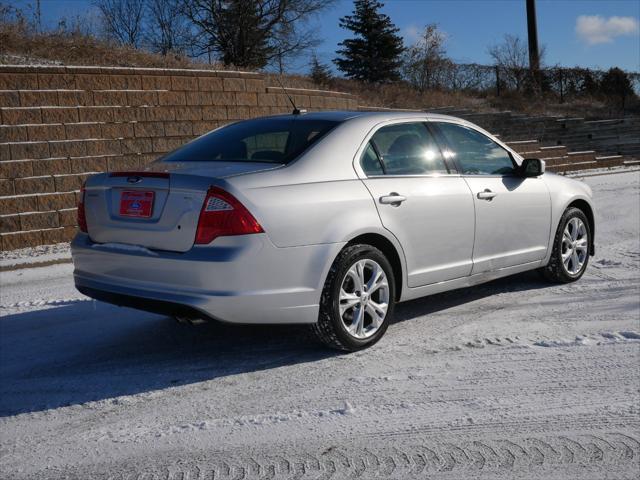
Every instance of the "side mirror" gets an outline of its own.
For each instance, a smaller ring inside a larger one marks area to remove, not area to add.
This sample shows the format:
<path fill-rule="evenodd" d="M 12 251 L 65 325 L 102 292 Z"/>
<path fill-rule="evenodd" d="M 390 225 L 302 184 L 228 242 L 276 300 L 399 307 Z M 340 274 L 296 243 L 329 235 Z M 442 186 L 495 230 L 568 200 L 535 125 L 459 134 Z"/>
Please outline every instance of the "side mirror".
<path fill-rule="evenodd" d="M 520 165 L 519 172 L 522 177 L 537 177 L 541 175 L 545 172 L 545 161 L 535 158 L 528 158 L 523 160 L 522 164 Z"/>

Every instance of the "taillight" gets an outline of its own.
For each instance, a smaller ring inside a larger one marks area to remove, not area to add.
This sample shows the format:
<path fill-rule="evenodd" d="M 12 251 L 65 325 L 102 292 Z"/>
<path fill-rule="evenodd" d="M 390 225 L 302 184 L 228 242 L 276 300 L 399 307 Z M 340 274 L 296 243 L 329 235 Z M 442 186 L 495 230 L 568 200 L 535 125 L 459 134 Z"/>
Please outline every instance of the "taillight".
<path fill-rule="evenodd" d="M 79 229 L 84 233 L 88 233 L 88 228 L 87 228 L 85 207 L 84 203 L 85 193 L 85 187 L 83 183 L 80 192 L 80 198 L 77 207 L 77 221 Z"/>
<path fill-rule="evenodd" d="M 200 215 L 195 240 L 195 244 L 210 244 L 216 237 L 249 234 L 262 233 L 263 229 L 250 212 L 232 195 L 228 192 L 218 187 L 211 187 L 208 191 Z"/>

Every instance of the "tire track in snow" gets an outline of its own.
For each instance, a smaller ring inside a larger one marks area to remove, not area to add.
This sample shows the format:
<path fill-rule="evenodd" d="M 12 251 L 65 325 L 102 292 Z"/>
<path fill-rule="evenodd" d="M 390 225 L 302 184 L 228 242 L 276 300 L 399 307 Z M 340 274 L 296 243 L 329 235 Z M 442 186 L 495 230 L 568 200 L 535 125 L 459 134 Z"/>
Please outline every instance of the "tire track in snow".
<path fill-rule="evenodd" d="M 309 479 L 400 478 L 405 479 L 430 477 L 435 474 L 461 475 L 467 477 L 489 472 L 506 474 L 524 469 L 534 474 L 536 468 L 560 468 L 567 465 L 605 468 L 610 472 L 619 468 L 632 473 L 634 466 L 640 467 L 640 442 L 636 436 L 621 432 L 564 436 L 480 439 L 455 442 L 449 441 L 391 445 L 386 447 L 331 447 L 314 451 L 282 451 L 278 453 L 254 455 L 245 453 L 231 454 L 216 453 L 209 456 L 200 453 L 200 461 L 177 460 L 171 467 L 141 467 L 131 470 L 101 474 L 97 472 L 65 472 L 65 479 L 76 479 L 88 474 L 93 478 L 116 480 L 151 478 L 161 480 L 184 479 L 248 480 L 285 479 L 298 480 Z"/>

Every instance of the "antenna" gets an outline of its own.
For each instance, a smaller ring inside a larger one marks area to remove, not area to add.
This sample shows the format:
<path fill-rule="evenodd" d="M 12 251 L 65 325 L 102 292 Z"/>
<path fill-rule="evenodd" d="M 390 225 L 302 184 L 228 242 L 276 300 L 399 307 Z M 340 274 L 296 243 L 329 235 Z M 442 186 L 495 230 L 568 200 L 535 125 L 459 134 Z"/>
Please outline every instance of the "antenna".
<path fill-rule="evenodd" d="M 303 113 L 306 113 L 306 110 L 302 110 L 297 108 L 293 100 L 283 85 L 280 79 L 279 75 L 277 75 L 276 78 L 280 86 L 284 92 L 293 107 L 292 115 L 299 115 Z"/>

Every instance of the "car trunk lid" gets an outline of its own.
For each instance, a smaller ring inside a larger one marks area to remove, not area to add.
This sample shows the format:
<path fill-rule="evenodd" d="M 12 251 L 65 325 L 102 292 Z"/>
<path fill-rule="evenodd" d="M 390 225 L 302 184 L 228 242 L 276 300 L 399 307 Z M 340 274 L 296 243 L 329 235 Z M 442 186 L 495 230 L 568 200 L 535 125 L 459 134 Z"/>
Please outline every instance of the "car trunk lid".
<path fill-rule="evenodd" d="M 228 176 L 274 168 L 274 164 L 237 162 L 222 162 L 218 165 L 203 162 L 176 164 L 158 162 L 143 172 L 117 172 L 97 175 L 89 180 L 85 188 L 84 201 L 89 235 L 95 243 L 116 243 L 140 246 L 152 249 L 185 252 L 192 248 L 194 241 L 201 209 L 209 187 L 222 183 L 221 179 Z"/>

